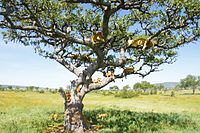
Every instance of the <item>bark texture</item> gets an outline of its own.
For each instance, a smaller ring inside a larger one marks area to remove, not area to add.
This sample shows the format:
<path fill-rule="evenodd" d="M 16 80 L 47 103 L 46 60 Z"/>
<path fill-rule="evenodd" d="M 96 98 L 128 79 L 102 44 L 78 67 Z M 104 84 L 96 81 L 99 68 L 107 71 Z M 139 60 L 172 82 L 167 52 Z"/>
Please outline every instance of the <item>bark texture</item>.
<path fill-rule="evenodd" d="M 84 118 L 82 113 L 83 105 L 82 103 L 73 103 L 68 106 L 67 107 L 65 110 L 64 119 L 64 127 L 65 131 L 69 132 L 71 131 L 78 132 L 76 133 L 82 132 L 87 129 L 87 127 L 84 121 Z"/>
<path fill-rule="evenodd" d="M 81 133 L 90 128 L 90 126 L 86 120 L 83 115 L 83 105 L 82 100 L 77 94 L 73 93 L 73 90 L 71 93 L 67 93 L 67 95 L 62 89 L 61 93 L 62 97 L 63 95 L 65 108 L 64 115 L 64 128 L 65 132 L 72 132 Z"/>

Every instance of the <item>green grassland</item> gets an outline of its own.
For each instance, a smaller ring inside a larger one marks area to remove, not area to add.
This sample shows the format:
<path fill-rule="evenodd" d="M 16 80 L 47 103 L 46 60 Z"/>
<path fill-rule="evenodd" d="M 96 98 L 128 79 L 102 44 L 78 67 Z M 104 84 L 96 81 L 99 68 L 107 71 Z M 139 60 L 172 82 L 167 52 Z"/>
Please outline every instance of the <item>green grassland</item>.
<path fill-rule="evenodd" d="M 99 93 L 93 93 L 89 94 L 85 97 L 84 104 L 85 115 L 92 125 L 97 125 L 102 128 L 96 131 L 99 132 L 154 132 L 187 133 L 189 132 L 194 133 L 198 133 L 200 130 L 200 95 L 190 95 L 189 93 L 181 91 L 182 92 L 176 92 L 176 97 L 170 97 L 170 92 L 160 95 L 140 95 L 136 97 L 123 99 L 124 98 L 115 97 L 112 95 L 105 96 Z M 42 93 L 34 92 L 26 91 L 28 92 L 5 91 L 0 91 L 0 133 L 29 133 L 42 132 L 49 127 L 62 124 L 63 118 L 63 101 L 61 96 L 57 93 L 54 94 L 49 92 Z M 59 113 L 59 120 L 52 120 L 51 114 L 55 113 L 55 112 Z M 98 114 L 108 114 L 108 118 L 98 118 Z"/>

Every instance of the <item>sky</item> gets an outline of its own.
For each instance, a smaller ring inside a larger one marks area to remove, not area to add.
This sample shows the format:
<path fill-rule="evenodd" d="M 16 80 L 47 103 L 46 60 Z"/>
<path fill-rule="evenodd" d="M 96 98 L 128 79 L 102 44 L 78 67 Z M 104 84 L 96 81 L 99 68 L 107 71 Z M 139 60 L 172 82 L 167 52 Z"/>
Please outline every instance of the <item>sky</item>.
<path fill-rule="evenodd" d="M 54 88 L 65 87 L 70 84 L 70 80 L 77 78 L 65 68 L 57 62 L 50 59 L 46 59 L 42 57 L 35 53 L 33 48 L 29 46 L 24 46 L 21 44 L 10 42 L 7 44 L 5 44 L 0 34 L 0 84 L 13 85 L 34 86 Z M 119 79 L 105 87 L 106 89 L 110 86 L 117 85 L 120 87 L 127 85 L 133 86 L 136 82 L 147 81 L 151 83 L 172 82 L 178 82 L 189 74 L 196 75 L 200 75 L 200 41 L 196 41 L 198 42 L 188 44 L 178 50 L 178 54 L 177 61 L 174 63 L 169 65 L 167 64 L 162 65 L 160 68 L 161 71 L 153 73 L 144 78 L 135 75 L 127 76 L 127 79 Z"/>

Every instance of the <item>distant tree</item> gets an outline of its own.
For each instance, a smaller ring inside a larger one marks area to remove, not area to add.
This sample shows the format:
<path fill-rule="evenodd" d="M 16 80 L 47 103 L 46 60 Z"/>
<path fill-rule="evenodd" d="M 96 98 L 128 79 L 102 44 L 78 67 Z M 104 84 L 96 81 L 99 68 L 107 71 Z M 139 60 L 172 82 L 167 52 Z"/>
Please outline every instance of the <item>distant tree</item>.
<path fill-rule="evenodd" d="M 64 89 L 63 88 L 63 87 L 59 87 L 59 91 Z"/>
<path fill-rule="evenodd" d="M 27 89 L 27 91 L 33 91 L 35 87 L 33 86 L 28 86 Z"/>
<path fill-rule="evenodd" d="M 11 90 L 14 88 L 12 86 L 8 86 L 8 89 Z"/>
<path fill-rule="evenodd" d="M 43 90 L 49 91 L 49 88 L 47 87 Z"/>
<path fill-rule="evenodd" d="M 53 89 L 49 89 L 49 92 L 53 93 L 57 93 L 57 90 L 52 88 Z"/>
<path fill-rule="evenodd" d="M 180 83 L 176 85 L 175 88 L 177 90 L 178 90 L 182 89 L 180 85 Z"/>
<path fill-rule="evenodd" d="M 131 87 L 129 85 L 125 85 L 124 87 L 123 85 L 123 90 L 129 90 Z"/>
<path fill-rule="evenodd" d="M 34 87 L 35 91 L 39 91 L 39 87 L 35 87 L 35 89 Z"/>
<path fill-rule="evenodd" d="M 195 91 L 198 86 L 200 86 L 200 77 L 195 76 L 191 75 L 187 75 L 187 77 L 183 79 L 181 79 L 179 84 L 181 88 L 188 89 L 192 89 L 193 90 L 193 94 L 195 94 Z"/>
<path fill-rule="evenodd" d="M 197 76 L 197 80 L 198 88 L 200 88 L 200 76 Z"/>
<path fill-rule="evenodd" d="M 162 84 L 158 84 L 160 85 L 155 85 L 155 88 L 161 91 L 162 90 L 166 87 Z"/>
<path fill-rule="evenodd" d="M 55 88 L 55 92 L 57 93 L 58 91 L 59 90 Z"/>
<path fill-rule="evenodd" d="M 171 96 L 170 94 L 171 97 L 175 97 L 175 91 L 173 89 L 171 92 Z"/>
<path fill-rule="evenodd" d="M 141 89 L 141 83 L 138 82 L 133 85 L 133 89 Z"/>
<path fill-rule="evenodd" d="M 0 87 L 0 91 L 4 91 L 5 89 L 1 84 Z"/>
<path fill-rule="evenodd" d="M 21 89 L 18 87 L 16 87 L 15 90 L 18 91 Z"/>
<path fill-rule="evenodd" d="M 119 90 L 119 87 L 115 85 L 108 88 L 111 90 Z"/>
<path fill-rule="evenodd" d="M 154 85 L 150 84 L 150 82 L 144 81 L 140 82 L 142 83 L 138 83 L 134 84 L 134 88 L 137 89 L 142 89 L 145 93 L 147 89 L 151 89 L 154 88 Z"/>

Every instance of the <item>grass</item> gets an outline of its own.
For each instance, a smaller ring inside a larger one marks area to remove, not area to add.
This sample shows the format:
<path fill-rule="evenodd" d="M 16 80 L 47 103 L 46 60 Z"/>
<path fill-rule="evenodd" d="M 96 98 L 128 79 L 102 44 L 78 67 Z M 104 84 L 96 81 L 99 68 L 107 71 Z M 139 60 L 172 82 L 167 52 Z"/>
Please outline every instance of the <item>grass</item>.
<path fill-rule="evenodd" d="M 100 94 L 94 93 L 89 94 L 85 97 L 84 102 L 85 108 L 84 106 L 85 113 L 87 117 L 94 118 L 94 121 L 91 120 L 92 123 L 98 125 L 98 124 L 103 125 L 103 129 L 99 130 L 99 132 L 110 132 L 115 131 L 117 132 L 127 130 L 128 132 L 131 127 L 139 132 L 140 127 L 136 124 L 130 124 L 130 117 L 127 112 L 129 109 L 135 118 L 142 119 L 149 115 L 156 115 L 158 118 L 166 116 L 167 118 L 171 118 L 172 112 L 176 116 L 174 120 L 185 122 L 189 121 L 189 123 L 186 123 L 187 127 L 181 127 L 179 123 L 171 126 L 164 122 L 164 128 L 160 128 L 160 127 L 164 121 L 160 121 L 162 122 L 158 124 L 152 124 L 155 126 L 157 125 L 159 130 L 150 130 L 156 132 L 186 132 L 184 133 L 193 132 L 198 132 L 200 129 L 197 124 L 200 122 L 200 95 L 179 95 L 183 92 L 179 92 L 175 97 L 170 97 L 169 94 L 163 95 L 140 95 L 140 96 L 128 99 L 117 98 L 111 95 L 109 96 L 104 96 Z M 51 125 L 55 124 L 50 117 L 53 112 L 63 112 L 63 102 L 61 97 L 58 93 L 54 94 L 47 92 L 43 93 L 33 92 L 24 92 L 4 91 L 0 91 L 0 132 L 5 133 L 31 133 L 40 132 Z M 125 125 L 121 126 L 116 123 L 113 124 L 118 126 L 109 127 L 109 123 L 112 119 L 120 121 L 117 119 L 123 119 L 130 125 Z M 109 113 L 110 117 L 104 120 L 95 120 L 95 118 L 99 113 Z M 117 112 L 125 115 L 118 118 Z M 116 127 L 126 127 L 129 129 L 119 129 Z M 144 119 L 148 122 L 151 119 Z M 62 119 L 62 113 L 59 117 Z M 145 133 L 148 130 L 143 129 Z M 58 122 L 62 124 L 62 120 Z M 113 111 L 117 113 L 111 113 Z M 135 116 L 136 113 L 138 117 Z M 191 126 L 194 124 L 196 126 Z M 87 115 L 92 114 L 94 115 Z"/>
<path fill-rule="evenodd" d="M 40 131 L 52 121 L 49 117 L 52 112 L 61 112 L 63 108 L 62 105 L 62 100 L 60 96 L 59 98 L 59 94 L 44 93 L 42 94 L 35 92 L 23 92 L 5 91 L 1 91 L 0 94 L 0 132 L 4 132 L 3 133 L 7 132 L 14 133 L 12 132 L 21 133 L 22 131 L 26 133 Z"/>
<path fill-rule="evenodd" d="M 182 115 L 175 113 L 168 113 L 170 114 L 164 113 L 160 113 L 146 112 L 140 113 L 142 112 L 136 112 L 125 110 L 124 111 L 116 109 L 98 109 L 94 110 L 86 111 L 86 115 L 92 123 L 96 124 L 102 127 L 102 129 L 98 131 L 101 132 L 114 132 L 118 133 L 129 132 L 146 132 L 163 132 L 171 130 L 176 131 L 189 131 L 187 130 L 194 131 L 198 131 L 198 127 L 197 123 L 192 120 L 191 120 L 189 116 Z M 98 115 L 100 114 L 107 114 L 107 117 L 103 118 L 99 118 Z"/>
<path fill-rule="evenodd" d="M 122 109 L 126 109 L 134 111 L 145 111 L 167 113 L 173 112 L 180 113 L 188 113 L 186 112 L 193 113 L 200 113 L 200 96 L 198 95 L 178 95 L 175 97 L 170 97 L 170 95 L 141 95 L 138 97 L 131 98 L 129 99 L 117 98 L 113 96 L 103 96 L 99 94 L 92 93 L 92 94 L 87 95 L 84 101 L 85 104 L 85 108 L 94 109 L 100 106 L 107 107 L 116 107 Z"/>

